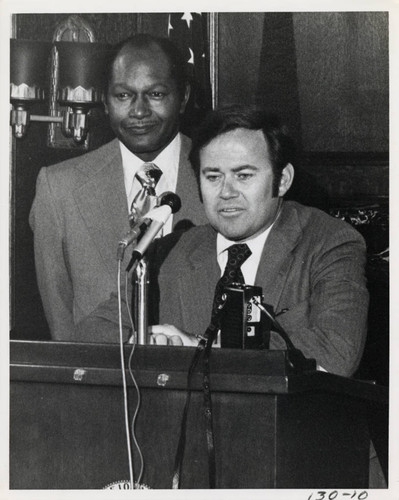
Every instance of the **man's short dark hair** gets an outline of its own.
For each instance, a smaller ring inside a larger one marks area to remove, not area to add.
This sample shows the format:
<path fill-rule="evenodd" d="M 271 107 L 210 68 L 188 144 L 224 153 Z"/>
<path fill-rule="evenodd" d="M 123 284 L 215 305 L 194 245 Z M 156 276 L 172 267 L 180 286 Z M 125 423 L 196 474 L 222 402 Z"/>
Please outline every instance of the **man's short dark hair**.
<path fill-rule="evenodd" d="M 199 183 L 200 165 L 200 153 L 201 149 L 210 143 L 215 138 L 227 132 L 240 128 L 252 130 L 262 130 L 264 136 L 267 143 L 274 176 L 273 181 L 273 196 L 277 196 L 282 172 L 286 165 L 294 162 L 295 148 L 293 140 L 288 134 L 287 128 L 281 124 L 277 115 L 270 113 L 263 108 L 253 105 L 233 105 L 222 107 L 209 113 L 198 129 L 194 137 L 190 155 L 190 159 Z"/>
<path fill-rule="evenodd" d="M 111 49 L 107 63 L 107 73 L 106 75 L 107 89 L 112 78 L 113 66 L 116 59 L 123 49 L 127 48 L 136 49 L 142 49 L 149 48 L 154 45 L 159 47 L 165 54 L 169 62 L 171 71 L 171 77 L 176 83 L 180 97 L 183 100 L 185 94 L 186 86 L 188 82 L 187 67 L 186 63 L 180 51 L 169 39 L 155 36 L 148 34 L 139 34 L 128 38 L 114 45 Z"/>

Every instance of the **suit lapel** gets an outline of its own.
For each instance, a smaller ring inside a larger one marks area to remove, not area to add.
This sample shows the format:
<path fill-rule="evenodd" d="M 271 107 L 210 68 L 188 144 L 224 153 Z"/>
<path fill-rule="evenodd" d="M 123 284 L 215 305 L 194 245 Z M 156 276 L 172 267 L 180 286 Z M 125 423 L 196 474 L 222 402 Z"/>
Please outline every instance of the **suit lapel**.
<path fill-rule="evenodd" d="M 273 306 L 276 313 L 277 311 L 279 300 L 290 268 L 294 257 L 293 252 L 300 238 L 302 233 L 297 214 L 295 208 L 287 202 L 283 202 L 282 210 L 271 231 L 266 241 L 262 254 L 256 278 L 256 284 L 262 287 L 264 296 L 265 303 Z"/>
<path fill-rule="evenodd" d="M 103 161 L 97 165 L 90 165 L 89 180 L 75 191 L 74 196 L 82 217 L 91 236 L 109 271 L 114 274 L 114 262 L 116 262 L 116 254 L 117 242 L 128 229 L 128 212 L 121 157 L 118 142 L 114 141 L 109 145 L 109 149 L 104 151 Z M 83 170 L 86 165 L 82 165 Z"/>

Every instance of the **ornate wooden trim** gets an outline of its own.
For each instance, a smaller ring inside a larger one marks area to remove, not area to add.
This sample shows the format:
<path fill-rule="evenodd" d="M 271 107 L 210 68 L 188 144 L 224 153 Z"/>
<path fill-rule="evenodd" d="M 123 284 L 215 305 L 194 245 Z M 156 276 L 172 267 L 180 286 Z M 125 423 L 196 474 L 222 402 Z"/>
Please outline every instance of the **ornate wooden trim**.
<path fill-rule="evenodd" d="M 208 32 L 209 40 L 210 62 L 210 76 L 212 96 L 212 108 L 215 109 L 218 105 L 218 50 L 219 46 L 218 33 L 218 13 L 213 12 L 208 14 Z"/>

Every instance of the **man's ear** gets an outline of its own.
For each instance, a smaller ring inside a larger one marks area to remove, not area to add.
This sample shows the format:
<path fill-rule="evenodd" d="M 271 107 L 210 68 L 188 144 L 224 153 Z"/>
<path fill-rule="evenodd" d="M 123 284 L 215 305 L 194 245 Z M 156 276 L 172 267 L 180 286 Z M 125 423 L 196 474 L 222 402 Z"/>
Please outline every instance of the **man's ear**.
<path fill-rule="evenodd" d="M 108 105 L 106 101 L 104 103 L 104 111 L 107 116 L 109 113 Z"/>
<path fill-rule="evenodd" d="M 278 196 L 280 197 L 284 196 L 291 186 L 294 178 L 294 168 L 292 164 L 288 163 L 283 170 L 282 173 L 280 181 Z"/>
<path fill-rule="evenodd" d="M 190 96 L 191 88 L 189 83 L 187 83 L 186 86 L 184 95 L 183 99 L 181 103 L 180 112 L 180 114 L 183 114 L 185 110 L 186 106 Z"/>

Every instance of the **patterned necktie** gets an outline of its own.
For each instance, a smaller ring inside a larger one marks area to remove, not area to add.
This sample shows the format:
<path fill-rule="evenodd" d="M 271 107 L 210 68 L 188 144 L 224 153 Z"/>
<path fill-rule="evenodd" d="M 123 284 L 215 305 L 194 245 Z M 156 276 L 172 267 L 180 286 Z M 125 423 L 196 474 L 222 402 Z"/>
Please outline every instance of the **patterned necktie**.
<path fill-rule="evenodd" d="M 228 248 L 228 260 L 223 274 L 216 285 L 211 318 L 211 323 L 215 328 L 218 327 L 217 322 L 218 313 L 221 305 L 224 303 L 223 296 L 223 288 L 230 285 L 233 283 L 245 283 L 241 269 L 241 265 L 245 262 L 252 253 L 247 244 L 243 243 L 244 244 L 234 244 Z"/>
<path fill-rule="evenodd" d="M 135 176 L 141 184 L 141 188 L 134 198 L 131 207 L 129 218 L 130 225 L 131 227 L 144 215 L 152 208 L 155 206 L 157 200 L 156 195 L 155 188 L 162 174 L 161 169 L 152 163 L 144 163 L 137 172 Z"/>

